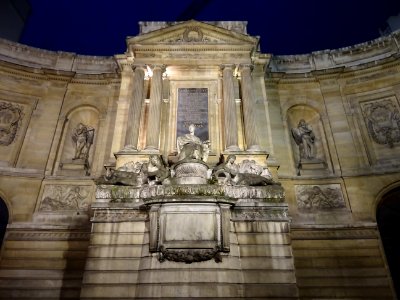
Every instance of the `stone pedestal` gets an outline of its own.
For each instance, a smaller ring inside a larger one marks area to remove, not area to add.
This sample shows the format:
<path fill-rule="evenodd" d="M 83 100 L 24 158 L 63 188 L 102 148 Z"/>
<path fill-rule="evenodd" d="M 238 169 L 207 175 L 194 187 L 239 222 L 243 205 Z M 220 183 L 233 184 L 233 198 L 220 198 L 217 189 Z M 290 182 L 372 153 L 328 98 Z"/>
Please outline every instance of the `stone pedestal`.
<path fill-rule="evenodd" d="M 303 159 L 299 162 L 298 167 L 298 175 L 313 175 L 318 174 L 320 175 L 324 173 L 328 174 L 327 164 L 323 161 L 318 159 L 309 159 L 307 160 Z"/>
<path fill-rule="evenodd" d="M 177 184 L 169 186 L 144 186 L 140 188 L 117 186 L 97 186 L 96 201 L 92 207 L 94 211 L 92 233 L 81 295 L 81 299 L 105 298 L 109 299 L 136 298 L 156 299 L 165 298 L 176 299 L 211 298 L 238 299 L 251 298 L 297 299 L 298 295 L 291 249 L 289 219 L 282 186 L 276 185 L 260 187 Z"/>
<path fill-rule="evenodd" d="M 89 175 L 89 163 L 87 160 L 83 159 L 78 159 L 74 160 L 68 160 L 61 162 L 59 166 L 61 176 L 62 175 L 73 175 L 78 176 Z"/>

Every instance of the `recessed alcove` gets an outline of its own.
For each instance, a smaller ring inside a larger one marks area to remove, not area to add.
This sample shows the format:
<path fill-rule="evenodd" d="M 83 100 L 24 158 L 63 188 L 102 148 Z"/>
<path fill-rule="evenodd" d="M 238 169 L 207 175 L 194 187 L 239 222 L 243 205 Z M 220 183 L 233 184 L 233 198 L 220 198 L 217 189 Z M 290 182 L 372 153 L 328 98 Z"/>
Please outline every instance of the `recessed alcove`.
<path fill-rule="evenodd" d="M 399 237 L 400 219 L 400 187 L 397 187 L 385 194 L 382 199 L 378 207 L 376 216 L 381 239 L 386 256 L 387 263 L 388 263 L 392 278 L 394 287 L 398 296 L 400 293 L 400 241 Z"/>

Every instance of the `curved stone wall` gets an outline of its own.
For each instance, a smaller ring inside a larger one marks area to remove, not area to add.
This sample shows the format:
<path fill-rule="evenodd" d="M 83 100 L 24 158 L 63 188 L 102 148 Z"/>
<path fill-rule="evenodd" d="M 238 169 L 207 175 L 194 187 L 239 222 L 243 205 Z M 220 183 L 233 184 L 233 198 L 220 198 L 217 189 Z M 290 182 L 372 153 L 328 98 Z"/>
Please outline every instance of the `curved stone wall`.
<path fill-rule="evenodd" d="M 233 38 L 224 32 L 230 25 L 229 21 L 212 39 L 203 41 L 198 29 L 186 28 L 187 38 L 192 34 L 195 40 L 185 51 L 189 51 L 201 42 L 207 43 L 208 50 L 186 53 L 178 48 L 182 41 L 158 23 L 152 25 L 166 33 L 165 40 L 176 42 L 168 59 L 172 62 L 188 61 L 163 79 L 172 88 L 160 90 L 161 125 L 168 127 L 174 115 L 176 90 L 188 82 L 192 84 L 199 80 L 212 91 L 212 126 L 223 132 L 222 79 L 218 75 L 220 64 L 208 65 L 219 59 L 225 61 L 237 59 L 239 65 L 251 61 L 254 66 L 252 78 L 255 103 L 254 118 L 262 147 L 268 150 L 268 164 L 275 178 L 281 182 L 289 208 L 292 232 L 285 234 L 285 248 L 293 249 L 299 298 L 354 297 L 391 297 L 390 282 L 385 264 L 375 220 L 375 210 L 383 192 L 400 181 L 400 32 L 365 43 L 335 50 L 325 50 L 302 55 L 271 56 L 254 51 L 254 57 L 247 57 L 245 52 L 257 47 L 257 39 L 248 36 L 239 23 Z M 46 51 L 0 39 L 0 196 L 7 204 L 10 213 L 7 238 L 0 262 L 0 276 L 8 280 L 0 284 L 1 296 L 12 298 L 31 293 L 17 285 L 18 275 L 15 270 L 24 272 L 28 286 L 35 286 L 37 273 L 45 286 L 33 293 L 39 297 L 56 297 L 65 285 L 65 297 L 79 297 L 89 243 L 91 204 L 95 198 L 95 180 L 105 173 L 104 166 L 115 165 L 114 153 L 122 149 L 132 88 L 135 87 L 133 66 L 137 58 L 131 52 L 110 57 L 83 56 L 73 53 Z M 294 138 L 302 119 L 314 136 L 308 159 L 304 159 L 305 151 Z M 238 70 L 232 67 L 231 97 L 235 100 L 237 119 L 241 120 L 241 99 Z M 145 145 L 149 95 L 144 91 L 145 101 L 139 112 L 139 145 Z M 210 160 L 218 161 L 224 133 L 210 132 L 216 142 Z M 251 259 L 257 256 L 256 242 L 243 233 L 236 242 L 249 245 Z M 243 148 L 245 138 L 243 124 L 239 124 L 236 144 Z M 140 59 L 159 60 L 150 52 L 158 47 L 142 49 Z M 84 149 L 77 149 L 82 130 L 91 136 Z M 231 38 L 237 43 L 239 37 L 245 46 L 218 47 Z M 149 70 L 141 69 L 146 75 L 143 85 L 145 91 L 150 91 Z M 208 60 L 196 65 L 197 53 L 209 55 Z M 160 143 L 171 144 L 165 130 L 161 130 Z M 248 281 L 264 277 L 252 269 Z M 144 237 L 148 232 L 143 218 L 139 231 Z M 211 51 L 220 51 L 218 57 L 210 56 Z M 88 268 L 100 268 L 100 266 L 88 264 Z M 219 25 L 209 23 L 205 29 Z M 50 263 L 47 255 L 53 255 Z"/>

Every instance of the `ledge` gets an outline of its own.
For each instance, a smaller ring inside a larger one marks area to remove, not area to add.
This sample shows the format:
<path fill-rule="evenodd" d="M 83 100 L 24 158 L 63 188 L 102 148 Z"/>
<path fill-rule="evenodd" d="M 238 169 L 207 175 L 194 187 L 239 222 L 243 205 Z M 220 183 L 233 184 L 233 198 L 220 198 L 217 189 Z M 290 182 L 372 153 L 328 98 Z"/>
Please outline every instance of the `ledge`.
<path fill-rule="evenodd" d="M 246 199 L 250 199 L 254 201 L 274 203 L 279 203 L 284 202 L 284 189 L 279 185 L 257 186 L 232 186 L 210 185 L 171 185 L 145 186 L 138 188 L 128 186 L 106 185 L 98 185 L 96 192 L 96 203 L 120 202 L 124 203 L 129 202 L 134 202 L 140 199 L 144 204 L 148 204 L 172 202 L 216 202 L 233 204 L 240 200 Z"/>

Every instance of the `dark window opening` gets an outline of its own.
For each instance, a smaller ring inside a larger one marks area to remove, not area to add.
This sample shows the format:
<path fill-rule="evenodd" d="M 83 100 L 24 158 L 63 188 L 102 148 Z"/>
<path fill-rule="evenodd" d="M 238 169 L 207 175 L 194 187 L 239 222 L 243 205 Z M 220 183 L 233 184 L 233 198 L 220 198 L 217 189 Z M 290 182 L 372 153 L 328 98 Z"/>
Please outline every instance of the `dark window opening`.
<path fill-rule="evenodd" d="M 377 222 L 386 256 L 393 281 L 394 286 L 397 295 L 400 295 L 400 240 L 399 236 L 400 220 L 400 187 L 398 187 L 386 194 L 383 198 L 377 210 Z"/>
<path fill-rule="evenodd" d="M 9 216 L 8 210 L 6 205 L 4 201 L 0 198 L 0 248 L 1 248 L 4 237 L 6 230 L 8 222 Z"/>

